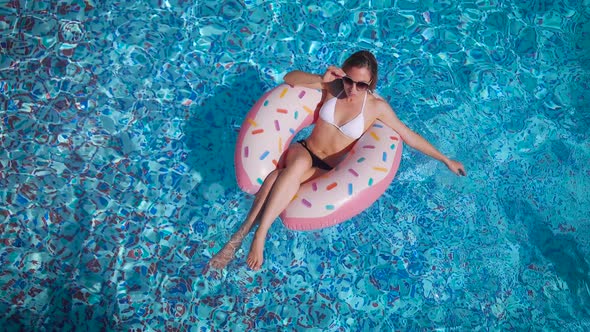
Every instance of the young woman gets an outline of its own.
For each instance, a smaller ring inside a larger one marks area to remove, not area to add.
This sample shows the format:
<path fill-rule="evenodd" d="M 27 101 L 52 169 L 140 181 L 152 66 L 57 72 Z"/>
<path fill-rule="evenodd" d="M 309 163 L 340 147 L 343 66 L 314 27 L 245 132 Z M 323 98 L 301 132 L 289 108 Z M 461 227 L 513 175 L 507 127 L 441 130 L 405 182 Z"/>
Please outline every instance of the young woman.
<path fill-rule="evenodd" d="M 258 226 L 247 259 L 248 267 L 257 271 L 263 263 L 263 251 L 268 230 L 272 224 L 286 207 L 299 189 L 301 184 L 321 175 L 331 169 L 342 160 L 355 142 L 377 118 L 400 134 L 406 144 L 443 163 L 453 172 L 458 175 L 466 175 L 464 167 L 460 162 L 449 159 L 422 137 L 410 129 L 399 120 L 388 103 L 372 94 L 376 86 L 378 74 L 378 67 L 375 57 L 368 51 L 359 51 L 348 58 L 341 67 L 330 66 L 322 76 L 298 71 L 289 72 L 283 80 L 291 86 L 304 86 L 323 90 L 323 104 L 319 112 L 319 116 L 309 137 L 291 145 L 287 152 L 284 168 L 274 170 L 267 176 L 255 198 L 254 202 L 245 221 L 224 247 L 210 261 L 211 266 L 222 269 L 230 262 L 245 237 L 257 222 Z"/>

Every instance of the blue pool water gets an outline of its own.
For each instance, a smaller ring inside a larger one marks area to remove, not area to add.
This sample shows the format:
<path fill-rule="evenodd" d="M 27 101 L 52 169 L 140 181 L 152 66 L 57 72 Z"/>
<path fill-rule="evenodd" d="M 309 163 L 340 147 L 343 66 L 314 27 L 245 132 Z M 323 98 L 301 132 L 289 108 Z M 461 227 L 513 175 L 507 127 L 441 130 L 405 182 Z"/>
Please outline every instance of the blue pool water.
<path fill-rule="evenodd" d="M 225 331 L 262 330 L 361 331 L 504 331 L 590 331 L 590 11 L 589 1 L 418 1 L 410 0 L 292 1 L 32 1 L 13 0 L 0 2 L 0 327 L 8 331 Z M 364 213 L 338 226 L 315 232 L 290 232 L 277 221 L 270 230 L 262 271 L 252 272 L 244 264 L 251 236 L 226 270 L 202 272 L 206 264 L 242 222 L 253 198 L 237 189 L 233 169 L 233 149 L 244 115 L 262 93 L 279 83 L 288 70 L 299 69 L 320 73 L 358 49 L 371 49 L 380 61 L 379 93 L 387 98 L 401 119 L 448 155 L 464 162 L 469 176 L 459 179 L 438 163 L 406 147 L 398 175 L 382 198 Z"/>

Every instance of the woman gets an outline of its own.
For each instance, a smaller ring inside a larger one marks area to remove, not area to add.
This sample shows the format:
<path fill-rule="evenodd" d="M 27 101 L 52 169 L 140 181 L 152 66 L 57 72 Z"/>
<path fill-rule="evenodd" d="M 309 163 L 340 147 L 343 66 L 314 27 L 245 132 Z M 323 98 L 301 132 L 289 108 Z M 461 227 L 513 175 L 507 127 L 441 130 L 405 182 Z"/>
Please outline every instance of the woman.
<path fill-rule="evenodd" d="M 290 86 L 304 86 L 323 90 L 323 103 L 313 130 L 309 137 L 290 146 L 287 153 L 284 168 L 274 170 L 265 179 L 255 199 L 247 218 L 230 240 L 210 261 L 210 265 L 219 269 L 224 268 L 234 256 L 242 241 L 257 222 L 259 226 L 255 233 L 247 259 L 247 265 L 254 270 L 259 270 L 263 261 L 263 251 L 268 230 L 299 189 L 301 184 L 319 176 L 331 169 L 342 160 L 355 142 L 377 118 L 399 133 L 406 144 L 442 162 L 453 172 L 459 175 L 465 175 L 465 169 L 460 162 L 449 159 L 422 137 L 411 130 L 399 120 L 387 102 L 371 94 L 376 86 L 378 74 L 376 58 L 368 51 L 359 51 L 348 58 L 340 68 L 331 65 L 322 76 L 298 71 L 289 72 L 283 79 Z"/>

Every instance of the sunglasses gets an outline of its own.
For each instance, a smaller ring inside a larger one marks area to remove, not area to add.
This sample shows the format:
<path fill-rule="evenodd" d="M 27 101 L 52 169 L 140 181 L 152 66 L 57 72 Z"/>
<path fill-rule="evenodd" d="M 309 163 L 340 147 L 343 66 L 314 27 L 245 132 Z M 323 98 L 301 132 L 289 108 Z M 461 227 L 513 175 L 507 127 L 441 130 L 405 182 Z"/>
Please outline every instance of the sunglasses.
<path fill-rule="evenodd" d="M 370 88 L 370 84 L 366 82 L 358 82 L 353 80 L 349 77 L 347 76 L 343 76 L 342 79 L 343 83 L 348 85 L 352 85 L 354 84 L 356 85 L 356 89 L 360 91 L 364 91 Z"/>

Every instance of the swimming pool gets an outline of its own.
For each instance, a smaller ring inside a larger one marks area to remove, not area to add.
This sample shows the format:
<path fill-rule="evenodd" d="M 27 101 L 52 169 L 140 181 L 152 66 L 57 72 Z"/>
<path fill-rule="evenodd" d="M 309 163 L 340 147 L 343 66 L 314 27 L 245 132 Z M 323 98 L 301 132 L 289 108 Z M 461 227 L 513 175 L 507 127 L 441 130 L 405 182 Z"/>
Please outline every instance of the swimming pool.
<path fill-rule="evenodd" d="M 130 2 L 69 1 L 49 2 L 16 0 L 0 5 L 0 218 L 0 313 L 0 325 L 9 330 L 178 330 L 182 331 L 301 330 L 335 331 L 412 330 L 554 330 L 581 331 L 590 329 L 590 218 L 590 142 L 589 138 L 590 6 L 587 1 L 321 1 L 144 1 Z M 406 148 L 398 175 L 384 196 L 365 212 L 338 226 L 315 232 L 291 232 L 276 221 L 271 230 L 262 271 L 250 272 L 244 263 L 251 236 L 225 271 L 201 273 L 208 259 L 218 251 L 244 217 L 253 198 L 238 191 L 233 172 L 233 148 L 244 114 L 262 93 L 277 84 L 288 70 L 297 69 L 319 72 L 359 49 L 372 49 L 381 64 L 378 91 L 388 99 L 400 118 L 447 154 L 464 162 L 470 176 L 458 179 L 439 164 Z"/>

